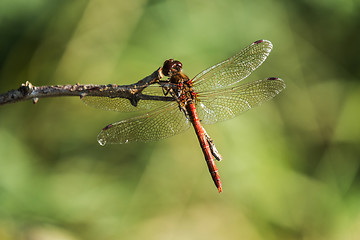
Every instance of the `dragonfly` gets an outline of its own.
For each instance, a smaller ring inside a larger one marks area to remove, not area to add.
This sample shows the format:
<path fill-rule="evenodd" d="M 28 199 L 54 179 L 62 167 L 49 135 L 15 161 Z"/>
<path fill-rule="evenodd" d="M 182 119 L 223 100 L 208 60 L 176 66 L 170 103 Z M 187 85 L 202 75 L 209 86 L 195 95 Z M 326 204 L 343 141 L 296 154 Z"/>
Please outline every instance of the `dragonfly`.
<path fill-rule="evenodd" d="M 172 59 L 165 61 L 161 70 L 162 74 L 169 77 L 165 80 L 159 80 L 156 84 L 148 86 L 143 92 L 149 95 L 160 96 L 171 96 L 173 101 L 140 100 L 136 107 L 129 103 L 129 99 L 113 97 L 100 97 L 88 96 L 81 98 L 86 104 L 94 107 L 108 110 L 125 112 L 142 110 L 147 112 L 140 115 L 107 125 L 98 135 L 97 139 L 100 145 L 111 144 L 121 144 L 140 141 L 145 142 L 163 139 L 180 133 L 193 126 L 206 161 L 212 179 L 219 192 L 222 192 L 222 185 L 217 167 L 214 159 L 221 161 L 222 157 L 218 152 L 213 141 L 201 124 L 211 124 L 230 119 L 262 103 L 271 99 L 282 91 L 286 86 L 283 80 L 276 77 L 272 77 L 247 83 L 239 83 L 246 78 L 265 61 L 273 46 L 269 40 L 257 40 L 233 56 L 215 65 L 204 70 L 191 79 L 182 72 L 182 62 Z"/>

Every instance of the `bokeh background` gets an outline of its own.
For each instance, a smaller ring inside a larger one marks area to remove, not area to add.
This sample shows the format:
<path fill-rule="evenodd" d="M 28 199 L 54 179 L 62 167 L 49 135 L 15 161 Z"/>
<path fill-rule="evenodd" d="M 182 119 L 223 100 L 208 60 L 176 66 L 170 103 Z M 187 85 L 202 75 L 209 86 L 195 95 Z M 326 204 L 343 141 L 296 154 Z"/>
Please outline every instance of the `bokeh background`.
<path fill-rule="evenodd" d="M 247 239 L 253 240 L 330 239 L 352 240 L 360 238 L 360 106 L 360 68 L 359 64 L 360 44 L 360 2 L 355 0 L 334 1 L 236 0 L 192 1 L 158 0 L 109 1 L 91 0 L 26 0 L 1 0 L 0 5 L 0 93 L 17 88 L 27 80 L 35 85 L 88 84 L 127 84 L 136 82 L 160 67 L 165 59 L 175 58 L 183 62 L 185 71 L 190 77 L 212 65 L 229 57 L 257 39 L 271 40 L 275 47 L 266 62 L 247 79 L 251 81 L 271 77 L 282 77 L 286 82 L 287 88 L 273 100 L 234 119 L 205 127 L 225 159 L 218 164 L 225 192 L 218 194 L 213 184 L 193 130 L 159 142 L 101 146 L 96 141 L 97 132 L 107 124 L 128 118 L 129 114 L 103 111 L 90 108 L 74 97 L 42 99 L 35 106 L 30 101 L 0 106 L 0 240 L 24 239 L 28 240 L 129 239 Z"/>

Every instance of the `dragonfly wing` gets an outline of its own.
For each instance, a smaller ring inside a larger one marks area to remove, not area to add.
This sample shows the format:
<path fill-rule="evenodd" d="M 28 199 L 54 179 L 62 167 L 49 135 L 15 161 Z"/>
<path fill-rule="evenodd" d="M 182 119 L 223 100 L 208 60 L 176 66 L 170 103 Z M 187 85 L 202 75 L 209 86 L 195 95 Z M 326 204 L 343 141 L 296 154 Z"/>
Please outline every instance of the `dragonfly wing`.
<path fill-rule="evenodd" d="M 217 89 L 223 88 L 236 83 L 242 80 L 248 76 L 257 68 L 263 63 L 269 54 L 272 48 L 271 42 L 267 40 L 260 40 L 253 43 L 240 51 L 240 52 L 226 60 L 207 69 L 195 76 L 193 80 L 193 86 L 196 91 L 201 91 Z"/>
<path fill-rule="evenodd" d="M 136 107 L 132 105 L 128 99 L 115 97 L 114 98 L 106 97 L 90 96 L 86 96 L 81 99 L 87 105 L 100 109 L 112 111 L 130 112 L 137 111 L 148 111 L 165 105 L 169 102 L 160 101 L 148 100 L 140 100 Z M 164 94 L 161 86 L 157 85 L 150 85 L 143 90 L 142 93 L 147 95 L 156 96 L 164 96 Z"/>
<path fill-rule="evenodd" d="M 100 144 L 104 145 L 107 143 L 115 144 L 116 143 L 120 144 L 139 141 L 146 142 L 163 139 L 177 134 L 189 128 L 190 123 L 185 116 L 185 114 L 179 110 L 178 103 L 172 102 L 163 107 L 155 109 L 154 110 L 140 116 L 128 119 L 115 123 L 109 125 L 100 132 L 97 139 Z"/>
<path fill-rule="evenodd" d="M 196 108 L 200 119 L 204 124 L 212 124 L 219 121 L 230 119 L 254 107 L 259 105 L 263 102 L 270 100 L 285 88 L 285 84 L 283 80 L 278 78 L 270 78 L 261 80 L 228 88 L 222 90 L 202 92 L 198 93 L 198 100 L 196 104 Z"/>

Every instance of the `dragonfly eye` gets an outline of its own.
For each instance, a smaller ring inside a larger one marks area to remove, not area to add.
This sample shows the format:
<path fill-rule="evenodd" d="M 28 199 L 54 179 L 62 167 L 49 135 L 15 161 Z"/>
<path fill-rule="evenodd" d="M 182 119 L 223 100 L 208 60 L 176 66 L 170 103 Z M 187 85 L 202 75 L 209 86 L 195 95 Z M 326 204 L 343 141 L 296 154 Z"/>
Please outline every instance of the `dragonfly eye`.
<path fill-rule="evenodd" d="M 165 76 L 169 76 L 170 74 L 170 72 L 175 72 L 173 71 L 180 72 L 182 68 L 182 63 L 179 61 L 172 59 L 168 59 L 170 60 L 166 60 L 163 65 L 162 71 Z"/>
<path fill-rule="evenodd" d="M 179 61 L 175 60 L 173 64 L 172 69 L 177 70 L 175 71 L 180 72 L 182 69 L 182 63 Z"/>
<path fill-rule="evenodd" d="M 168 76 L 171 68 L 173 64 L 174 60 L 175 59 L 168 59 L 170 60 L 166 60 L 163 65 L 162 70 L 163 74 L 166 76 Z"/>

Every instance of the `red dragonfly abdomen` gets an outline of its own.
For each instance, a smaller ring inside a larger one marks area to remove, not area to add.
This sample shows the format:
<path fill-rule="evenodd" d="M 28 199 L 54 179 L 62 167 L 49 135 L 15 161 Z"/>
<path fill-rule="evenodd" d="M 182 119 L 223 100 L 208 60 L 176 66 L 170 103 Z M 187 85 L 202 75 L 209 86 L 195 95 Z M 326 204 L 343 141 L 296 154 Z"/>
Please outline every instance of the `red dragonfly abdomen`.
<path fill-rule="evenodd" d="M 209 171 L 216 186 L 220 194 L 221 191 L 222 193 L 222 186 L 218 170 L 215 164 L 214 158 L 211 152 L 210 147 L 206 138 L 203 128 L 200 123 L 200 121 L 197 114 L 195 106 L 193 103 L 191 103 L 185 106 L 189 115 L 190 120 L 194 127 L 197 136 L 204 155 Z"/>

